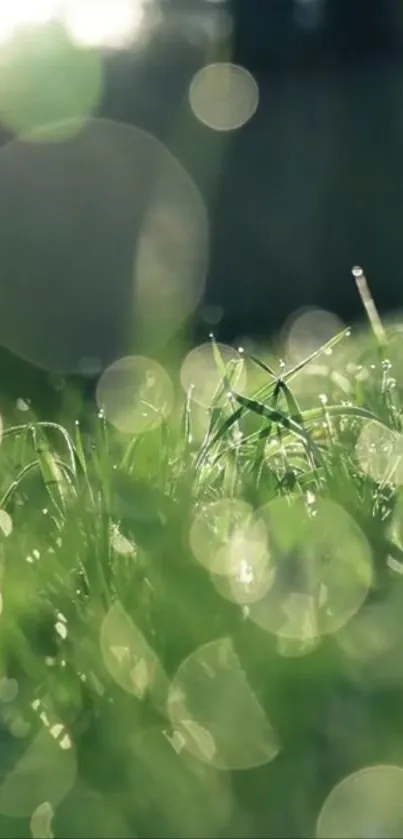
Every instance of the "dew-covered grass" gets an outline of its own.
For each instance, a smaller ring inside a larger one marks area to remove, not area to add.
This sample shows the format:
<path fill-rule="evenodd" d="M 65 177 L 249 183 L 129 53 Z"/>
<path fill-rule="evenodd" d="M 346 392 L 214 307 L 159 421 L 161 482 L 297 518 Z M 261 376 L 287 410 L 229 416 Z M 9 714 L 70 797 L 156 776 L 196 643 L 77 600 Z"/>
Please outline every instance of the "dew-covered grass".
<path fill-rule="evenodd" d="M 32 407 L 20 400 L 12 417 L 3 416 L 0 462 L 1 631 L 0 636 L 0 835 L 46 837 L 402 836 L 403 718 L 403 428 L 402 335 L 397 327 L 385 329 L 367 309 L 372 330 L 342 329 L 326 343 L 293 364 L 280 360 L 272 349 L 242 347 L 228 353 L 212 336 L 209 345 L 215 368 L 214 387 L 209 389 L 204 355 L 201 377 L 189 382 L 189 364 L 182 375 L 164 371 L 164 396 L 158 401 L 159 365 L 146 375 L 155 399 L 120 393 L 131 377 L 98 387 L 99 410 L 88 411 L 83 425 L 68 410 L 58 423 L 38 419 Z"/>

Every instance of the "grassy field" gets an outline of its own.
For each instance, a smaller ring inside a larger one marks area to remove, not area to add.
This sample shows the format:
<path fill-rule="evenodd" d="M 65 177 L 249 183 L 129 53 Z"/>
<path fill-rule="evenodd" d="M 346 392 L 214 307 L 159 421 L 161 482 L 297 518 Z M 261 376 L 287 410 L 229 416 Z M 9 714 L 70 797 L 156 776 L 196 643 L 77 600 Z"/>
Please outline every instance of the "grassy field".
<path fill-rule="evenodd" d="M 277 361 L 275 353 L 241 351 L 228 363 L 212 337 L 211 352 L 219 382 L 206 409 L 196 402 L 192 388 L 185 395 L 174 380 L 175 399 L 169 412 L 146 404 L 143 419 L 155 411 L 151 429 L 118 432 L 107 403 L 76 421 L 76 391 L 61 384 L 60 423 L 42 419 L 20 398 L 4 414 L 1 445 L 0 560 L 1 585 L 0 652 L 0 835 L 44 837 L 256 837 L 403 836 L 403 619 L 403 434 L 403 332 L 384 329 L 367 304 L 371 328 L 356 335 L 347 328 L 295 366 Z"/>

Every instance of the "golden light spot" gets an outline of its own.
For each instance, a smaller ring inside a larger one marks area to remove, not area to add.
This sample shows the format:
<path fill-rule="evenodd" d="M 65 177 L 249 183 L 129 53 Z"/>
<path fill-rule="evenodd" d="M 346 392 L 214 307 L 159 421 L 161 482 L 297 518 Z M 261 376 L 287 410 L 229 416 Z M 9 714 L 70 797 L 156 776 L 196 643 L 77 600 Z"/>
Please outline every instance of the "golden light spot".
<path fill-rule="evenodd" d="M 162 366 L 154 360 L 139 356 L 127 356 L 111 364 L 104 372 L 97 383 L 96 396 L 98 406 L 103 412 L 106 419 L 122 433 L 139 434 L 153 430 L 159 426 L 170 414 L 174 403 L 174 392 L 172 383 L 168 375 Z"/>
<path fill-rule="evenodd" d="M 356 446 L 355 453 L 357 461 L 362 471 L 377 482 L 394 486 L 403 485 L 403 435 L 389 428 L 374 420 L 364 424 Z"/>
<path fill-rule="evenodd" d="M 259 91 L 257 83 L 251 74 L 243 67 L 230 63 L 223 62 L 208 65 L 202 68 L 195 76 L 192 81 L 189 93 L 190 105 L 196 117 L 207 126 L 217 131 L 228 131 L 238 129 L 251 119 L 257 109 L 259 101 Z"/>
<path fill-rule="evenodd" d="M 103 622 L 101 632 L 101 649 L 105 665 L 111 676 L 120 686 L 124 690 L 140 699 L 150 696 L 158 708 L 164 709 L 168 685 L 166 676 L 156 655 L 140 631 L 125 612 L 117 600 L 110 609 Z"/>
<path fill-rule="evenodd" d="M 232 770 L 249 768 L 261 765 L 273 760 L 279 750 L 278 742 L 271 725 L 250 686 L 229 638 L 223 638 L 199 648 L 182 663 L 171 684 L 168 699 L 168 711 L 173 728 L 180 733 L 189 752 L 202 761 L 218 769 Z"/>
<path fill-rule="evenodd" d="M 0 811 L 3 815 L 11 817 L 30 817 L 34 811 L 38 808 L 45 798 L 54 807 L 60 803 L 75 783 L 77 771 L 77 761 L 74 749 L 62 750 L 59 744 L 51 735 L 47 729 L 43 728 L 36 736 L 16 765 L 5 778 L 0 787 Z"/>
<path fill-rule="evenodd" d="M 180 376 L 182 387 L 187 394 L 191 390 L 192 399 L 203 407 L 209 408 L 223 385 L 223 372 L 217 363 L 211 341 L 195 348 L 188 353 L 181 367 Z M 220 354 L 225 372 L 233 388 L 242 391 L 246 384 L 246 373 L 244 361 L 232 347 L 218 343 L 217 347 Z"/>
<path fill-rule="evenodd" d="M 102 81 L 100 57 L 96 53 L 81 49 L 70 42 L 60 26 L 50 25 L 33 30 L 29 29 L 23 30 L 14 38 L 3 45 L 0 51 L 0 117 L 5 126 L 15 134 L 26 139 L 39 141 L 64 139 L 78 132 L 97 106 L 100 98 Z"/>
<path fill-rule="evenodd" d="M 262 627 L 280 637 L 303 642 L 301 647 L 309 651 L 321 635 L 334 632 L 347 623 L 363 604 L 371 585 L 373 572 L 370 548 L 362 532 L 345 510 L 330 500 L 317 498 L 315 516 L 309 515 L 303 501 L 296 497 L 291 503 L 286 499 L 277 499 L 259 510 L 259 516 L 265 522 L 268 536 L 268 548 L 274 573 L 274 581 L 267 593 L 262 599 L 250 605 L 250 618 Z"/>
<path fill-rule="evenodd" d="M 345 778 L 331 791 L 322 808 L 317 823 L 317 839 L 350 839 L 357 836 L 397 839 L 403 834 L 403 768 L 393 765 L 375 765 L 363 769 Z"/>

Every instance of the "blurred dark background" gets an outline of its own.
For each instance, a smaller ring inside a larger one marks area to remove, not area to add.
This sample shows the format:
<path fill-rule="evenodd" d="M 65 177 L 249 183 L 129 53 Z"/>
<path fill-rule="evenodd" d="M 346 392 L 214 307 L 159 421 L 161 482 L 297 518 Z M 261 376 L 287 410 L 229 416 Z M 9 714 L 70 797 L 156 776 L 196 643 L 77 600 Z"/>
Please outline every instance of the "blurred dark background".
<path fill-rule="evenodd" d="M 103 88 L 96 115 L 138 126 L 154 135 L 179 159 L 197 186 L 207 207 L 210 232 L 209 264 L 204 296 L 187 329 L 192 340 L 205 340 L 212 323 L 220 340 L 234 340 L 246 335 L 270 339 L 291 313 L 301 307 L 321 307 L 332 311 L 344 321 L 355 323 L 363 315 L 351 274 L 352 265 L 363 264 L 381 313 L 397 313 L 403 305 L 403 5 L 399 0 L 187 0 L 165 0 L 159 5 L 160 16 L 146 43 L 121 50 L 105 51 L 103 58 Z M 238 131 L 216 132 L 199 121 L 189 107 L 188 92 L 193 76 L 204 65 L 218 61 L 231 61 L 248 69 L 259 87 L 260 101 L 256 114 Z M 37 376 L 8 346 L 1 354 L 2 369 L 16 372 L 6 377 L 18 395 L 27 395 Z M 4 288 L 9 281 L 13 256 L 8 244 L 12 235 L 19 250 L 24 248 L 17 222 L 11 233 L 7 200 L 1 213 L 0 256 Z M 12 136 L 4 128 L 3 143 Z"/>

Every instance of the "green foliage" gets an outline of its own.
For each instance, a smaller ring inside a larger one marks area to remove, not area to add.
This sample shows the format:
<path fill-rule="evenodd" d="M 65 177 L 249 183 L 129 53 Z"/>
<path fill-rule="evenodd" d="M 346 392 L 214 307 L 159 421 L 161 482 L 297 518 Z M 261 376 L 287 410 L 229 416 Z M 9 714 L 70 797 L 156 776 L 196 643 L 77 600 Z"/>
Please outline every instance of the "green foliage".
<path fill-rule="evenodd" d="M 403 746 L 396 736 L 402 712 L 403 671 L 400 663 L 403 551 L 401 520 L 402 394 L 398 371 L 385 353 L 397 350 L 392 338 L 380 357 L 378 345 L 366 340 L 362 351 L 346 329 L 298 365 L 276 373 L 272 361 L 241 351 L 238 360 L 226 365 L 213 338 L 213 354 L 222 379 L 214 397 L 203 437 L 197 436 L 191 391 L 157 430 L 128 438 L 115 432 L 102 414 L 92 417 L 89 430 L 37 420 L 31 411 L 25 424 L 5 425 L 1 449 L 0 557 L 1 561 L 0 705 L 3 758 L 0 762 L 0 835 L 119 836 L 314 835 L 317 816 L 331 787 L 351 772 L 371 763 L 403 763 Z M 234 551 L 249 551 L 255 564 L 253 584 L 222 572 Z M 253 585 L 270 587 L 270 574 L 275 575 L 276 593 L 262 620 Z M 238 393 L 238 363 L 259 373 L 259 384 Z M 288 602 L 286 629 L 273 618 L 291 583 L 293 599 Z M 324 358 L 328 371 L 318 390 L 313 364 Z M 301 624 L 296 609 L 305 601 L 308 582 L 314 594 Z M 335 596 L 327 613 L 321 600 L 324 585 Z M 26 778 L 38 776 L 28 795 Z M 296 581 L 302 569 L 309 582 Z"/>

